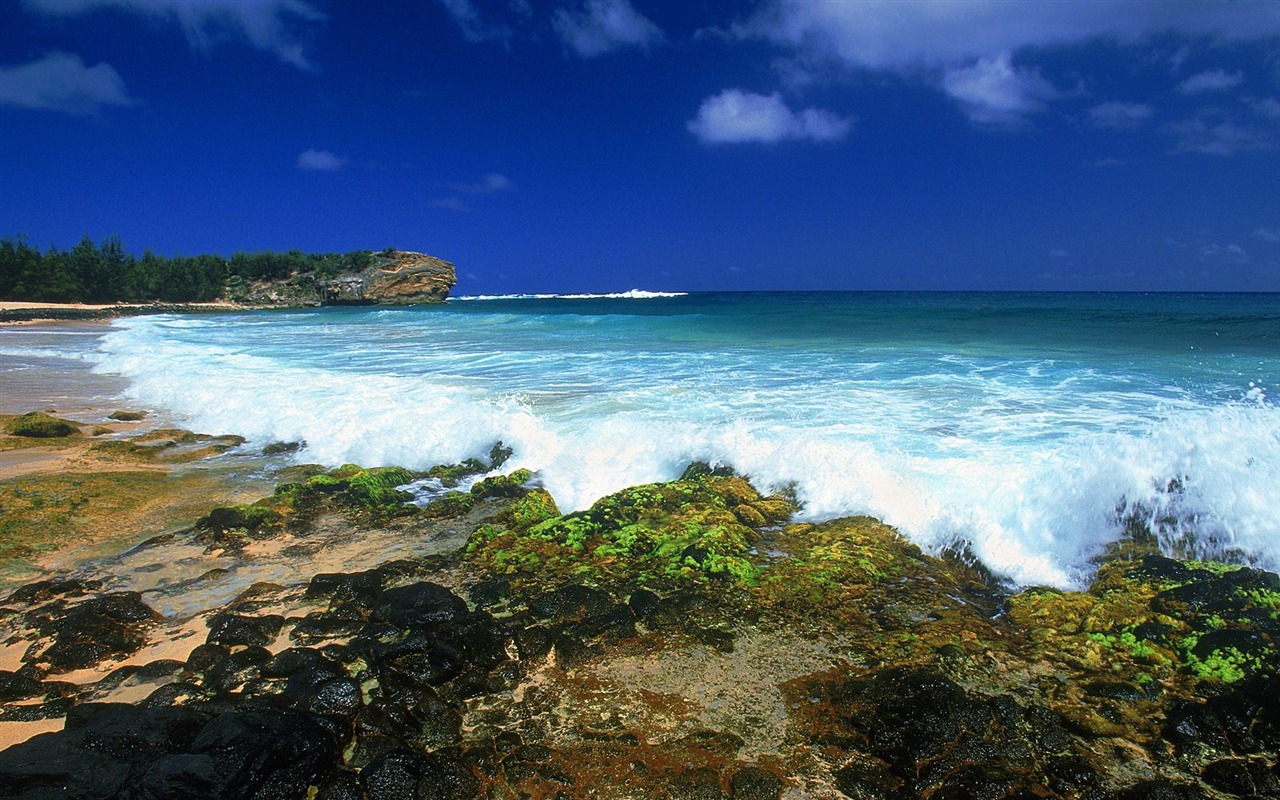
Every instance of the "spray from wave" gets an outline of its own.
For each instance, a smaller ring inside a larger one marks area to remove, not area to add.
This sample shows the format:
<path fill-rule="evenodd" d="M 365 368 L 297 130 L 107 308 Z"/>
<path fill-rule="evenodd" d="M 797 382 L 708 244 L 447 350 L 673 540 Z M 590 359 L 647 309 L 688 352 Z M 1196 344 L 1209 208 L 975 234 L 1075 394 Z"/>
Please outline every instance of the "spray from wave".
<path fill-rule="evenodd" d="M 765 490 L 793 487 L 808 519 L 870 513 L 897 527 L 919 544 L 935 552 L 962 542 L 989 567 L 1018 583 L 1074 587 L 1087 581 L 1091 560 L 1132 526 L 1141 524 L 1170 549 L 1247 560 L 1271 568 L 1280 562 L 1280 516 L 1273 513 L 1280 479 L 1280 412 L 1257 387 L 1226 403 L 1089 375 L 1091 370 L 1040 361 L 964 364 L 954 356 L 903 354 L 844 362 L 827 353 L 783 363 L 773 354 L 665 352 L 636 344 L 622 360 L 577 330 L 551 353 L 541 330 L 515 339 L 532 322 L 500 315 L 486 319 L 512 336 L 509 348 L 484 353 L 480 341 L 435 341 L 412 326 L 378 331 L 384 346 L 373 363 L 363 349 L 337 350 L 340 334 L 318 348 L 318 326 L 284 336 L 287 320 L 244 319 L 244 324 L 158 318 L 125 320 L 104 340 L 99 369 L 129 377 L 129 394 L 138 404 L 166 410 L 205 432 L 237 432 L 256 441 L 307 441 L 300 458 L 325 463 L 396 464 L 418 469 L 484 455 L 499 440 L 516 451 L 510 466 L 533 468 L 564 511 L 584 508 L 604 495 L 635 484 L 675 478 L 694 459 L 733 465 Z M 436 331 L 484 331 L 486 326 L 441 319 Z"/>

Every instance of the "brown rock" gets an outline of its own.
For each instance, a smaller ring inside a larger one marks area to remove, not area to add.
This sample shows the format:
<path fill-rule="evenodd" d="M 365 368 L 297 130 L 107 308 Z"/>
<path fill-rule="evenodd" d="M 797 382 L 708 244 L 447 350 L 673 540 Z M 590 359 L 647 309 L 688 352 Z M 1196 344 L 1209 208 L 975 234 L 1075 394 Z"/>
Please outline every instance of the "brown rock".
<path fill-rule="evenodd" d="M 425 254 L 403 251 L 394 251 L 379 256 L 373 266 L 358 273 L 344 275 L 324 283 L 321 288 L 324 304 L 409 304 L 441 302 L 447 298 L 449 291 L 456 281 L 453 264 Z"/>

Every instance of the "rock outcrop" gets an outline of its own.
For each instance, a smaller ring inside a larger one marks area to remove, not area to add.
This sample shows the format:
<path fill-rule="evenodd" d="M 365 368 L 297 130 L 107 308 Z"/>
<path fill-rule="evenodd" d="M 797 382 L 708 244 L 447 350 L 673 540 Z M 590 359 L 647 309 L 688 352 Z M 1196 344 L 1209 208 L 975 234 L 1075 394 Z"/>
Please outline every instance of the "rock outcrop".
<path fill-rule="evenodd" d="M 425 254 L 395 250 L 391 255 L 378 255 L 374 265 L 358 273 L 343 275 L 319 284 L 323 304 L 392 304 L 396 305 L 441 302 L 446 299 L 451 288 L 456 282 L 453 264 Z"/>
<path fill-rule="evenodd" d="M 315 273 L 297 273 L 286 279 L 247 282 L 233 279 L 227 283 L 226 298 L 236 304 L 260 307 L 303 307 L 327 305 L 405 305 L 444 302 L 456 280 L 454 266 L 450 263 L 426 254 L 406 251 L 388 250 L 372 255 L 370 266 L 358 271 L 329 276 Z"/>

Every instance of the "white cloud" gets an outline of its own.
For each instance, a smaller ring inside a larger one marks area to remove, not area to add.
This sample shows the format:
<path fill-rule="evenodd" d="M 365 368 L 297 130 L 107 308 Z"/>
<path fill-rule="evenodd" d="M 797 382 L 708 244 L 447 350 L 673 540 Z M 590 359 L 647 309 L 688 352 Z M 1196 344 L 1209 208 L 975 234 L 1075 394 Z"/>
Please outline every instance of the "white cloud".
<path fill-rule="evenodd" d="M 1242 265 L 1250 262 L 1250 257 L 1244 249 L 1236 244 L 1206 244 L 1199 247 L 1199 255 L 1202 261 L 1211 261 L 1226 264 Z"/>
<path fill-rule="evenodd" d="M 475 183 L 463 183 L 451 184 L 451 188 L 457 191 L 472 194 L 491 194 L 515 190 L 515 184 L 506 176 L 496 173 L 488 173 Z"/>
<path fill-rule="evenodd" d="M 1076 45 L 1101 39 L 1131 45 L 1150 41 L 1156 36 L 1172 34 L 1211 40 L 1253 40 L 1280 36 L 1280 2 L 1169 2 L 1165 0 L 1128 0 L 1118 3 L 1088 2 L 1031 2 L 1027 0 L 770 0 L 731 33 L 741 38 L 765 39 L 790 50 L 796 62 L 826 69 L 888 72 L 937 86 L 959 101 L 977 124 L 1015 125 L 1061 94 L 1034 70 L 1011 65 L 1029 63 L 1032 49 Z"/>
<path fill-rule="evenodd" d="M 1262 240 L 1273 244 L 1280 243 L 1280 228 L 1268 228 L 1260 227 L 1254 231 L 1254 236 Z"/>
<path fill-rule="evenodd" d="M 299 154 L 296 164 L 297 168 L 309 171 L 336 171 L 340 170 L 349 164 L 349 159 L 337 155 L 331 151 L 312 149 L 308 149 Z"/>
<path fill-rule="evenodd" d="M 794 113 L 783 101 L 778 93 L 764 95 L 747 92 L 736 88 L 726 90 L 703 101 L 695 118 L 687 123 L 687 128 L 705 143 L 773 143 L 785 140 L 798 140 L 831 141 L 843 138 L 851 130 L 852 122 L 824 109 L 809 108 Z"/>
<path fill-rule="evenodd" d="M 72 114 L 92 114 L 107 106 L 128 106 L 136 103 L 129 96 L 123 81 L 114 68 L 104 62 L 88 68 L 79 56 L 63 52 L 53 52 L 29 64 L 0 67 L 0 105 L 8 105 L 31 109 L 55 111 Z"/>
<path fill-rule="evenodd" d="M 1241 84 L 1244 79 L 1243 73 L 1228 73 L 1221 69 L 1213 69 L 1198 73 L 1181 82 L 1178 87 L 1179 91 L 1185 94 L 1195 94 L 1214 91 L 1221 91 L 1233 88 Z"/>
<path fill-rule="evenodd" d="M 504 23 L 487 18 L 471 0 L 439 0 L 458 26 L 465 40 L 471 43 L 494 41 L 509 44 L 514 35 L 512 29 Z M 528 6 L 513 3 L 512 7 L 517 13 L 528 12 Z"/>
<path fill-rule="evenodd" d="M 1150 120 L 1154 111 L 1152 107 L 1146 104 L 1114 101 L 1100 104 L 1090 109 L 1088 113 L 1090 122 L 1094 127 L 1118 130 L 1130 130 L 1140 127 Z"/>
<path fill-rule="evenodd" d="M 1058 96 L 1058 91 L 1035 70 L 1013 67 L 1009 55 L 1005 54 L 991 59 L 981 59 L 972 65 L 951 68 L 946 71 L 942 80 L 943 89 L 959 103 L 973 122 L 986 125 L 1015 125 L 1027 115 L 1045 110 L 1045 101 Z"/>
<path fill-rule="evenodd" d="M 257 49 L 272 53 L 283 62 L 304 70 L 316 68 L 305 54 L 303 45 L 295 35 L 299 27 L 322 21 L 326 16 L 305 0 L 155 0 L 22 0 L 24 7 L 33 12 L 49 16 L 73 16 L 99 9 L 113 8 L 175 20 L 182 26 L 191 46 L 202 51 L 211 50 L 214 45 L 228 38 L 241 38 Z"/>
<path fill-rule="evenodd" d="M 556 10 L 552 20 L 553 28 L 564 43 L 581 57 L 588 58 L 626 47 L 647 47 L 663 40 L 662 31 L 651 21 L 637 12 L 628 0 L 587 0 L 581 8 L 574 10 L 563 8 Z"/>
<path fill-rule="evenodd" d="M 895 71 L 948 67 L 1029 47 L 1075 44 L 1101 37 L 1129 43 L 1166 32 L 1244 40 L 1280 35 L 1280 4 L 1235 2 L 1168 2 L 1164 0 L 1128 0 L 1122 3 L 1030 2 L 1023 0 L 965 0 L 961 2 L 938 2 L 934 0 L 861 0 L 857 2 L 815 2 L 811 0 L 773 0 L 737 31 L 740 35 L 765 38 L 840 60 L 853 67 Z"/>
<path fill-rule="evenodd" d="M 1214 123 L 1200 117 L 1171 124 L 1166 130 L 1175 137 L 1175 150 L 1182 152 L 1193 152 L 1212 155 L 1229 156 L 1239 152 L 1273 149 L 1276 145 L 1275 137 L 1267 131 L 1247 125 L 1241 125 L 1229 119 Z"/>

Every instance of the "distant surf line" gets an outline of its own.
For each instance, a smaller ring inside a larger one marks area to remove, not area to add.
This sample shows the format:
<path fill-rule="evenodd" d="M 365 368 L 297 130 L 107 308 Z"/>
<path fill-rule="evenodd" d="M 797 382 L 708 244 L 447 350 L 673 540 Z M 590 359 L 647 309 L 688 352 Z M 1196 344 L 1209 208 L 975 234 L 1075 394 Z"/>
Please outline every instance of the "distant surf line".
<path fill-rule="evenodd" d="M 633 289 L 624 292 L 610 293 L 590 293 L 554 294 L 556 293 L 484 295 L 462 296 L 449 298 L 450 301 L 523 300 L 532 299 L 554 299 L 561 300 L 592 299 L 647 299 L 666 298 L 687 296 L 689 292 L 664 292 Z"/>

